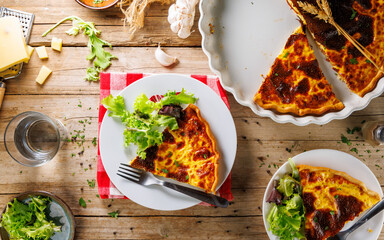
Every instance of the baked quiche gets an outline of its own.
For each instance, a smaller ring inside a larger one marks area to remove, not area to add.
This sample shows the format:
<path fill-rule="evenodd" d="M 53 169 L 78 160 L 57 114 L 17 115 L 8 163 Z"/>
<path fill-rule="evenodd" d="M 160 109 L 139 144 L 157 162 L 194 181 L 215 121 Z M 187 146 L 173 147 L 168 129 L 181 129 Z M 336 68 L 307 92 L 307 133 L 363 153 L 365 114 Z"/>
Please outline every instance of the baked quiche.
<path fill-rule="evenodd" d="M 316 59 L 313 51 L 309 44 L 302 27 L 299 27 L 288 39 L 284 48 L 274 62 L 267 76 L 264 80 L 260 88 L 254 97 L 254 102 L 265 109 L 273 109 L 280 113 L 291 113 L 298 116 L 311 115 L 320 115 L 329 111 L 337 111 L 344 108 L 343 103 L 338 100 L 332 90 L 332 86 L 328 83 L 323 74 Z"/>
<path fill-rule="evenodd" d="M 347 85 L 351 91 L 362 97 L 368 92 L 374 89 L 378 81 L 384 75 L 380 71 L 349 42 L 343 35 L 339 34 L 335 27 L 328 23 L 322 20 L 316 15 L 304 10 L 303 4 L 318 7 L 316 0 L 286 0 L 294 11 L 295 11 L 311 33 L 317 44 L 340 77 Z M 372 54 L 377 58 L 373 59 L 380 68 L 383 64 L 384 58 L 384 1 L 374 0 L 365 0 L 367 1 L 353 0 L 344 1 L 336 0 L 327 0 L 329 5 L 335 22 L 339 25 L 354 38 Z"/>
<path fill-rule="evenodd" d="M 366 188 L 362 182 L 353 178 L 345 173 L 331 169 L 322 167 L 316 167 L 305 165 L 298 165 L 297 168 L 299 172 L 301 181 L 304 206 L 305 210 L 305 235 L 308 240 L 324 240 L 331 236 L 333 236 L 342 229 L 346 222 L 351 221 L 361 213 L 375 204 L 380 200 L 379 194 Z"/>
<path fill-rule="evenodd" d="M 179 128 L 176 130 L 171 130 L 167 127 L 163 132 L 163 142 L 146 149 L 146 158 L 143 159 L 138 156 L 130 162 L 131 166 L 150 172 L 156 175 L 174 179 L 180 182 L 186 183 L 203 189 L 207 192 L 214 192 L 218 183 L 218 171 L 220 155 L 216 148 L 216 141 L 210 130 L 209 124 L 203 119 L 197 106 L 190 104 L 188 107 L 182 110 L 180 116 L 176 117 Z"/>

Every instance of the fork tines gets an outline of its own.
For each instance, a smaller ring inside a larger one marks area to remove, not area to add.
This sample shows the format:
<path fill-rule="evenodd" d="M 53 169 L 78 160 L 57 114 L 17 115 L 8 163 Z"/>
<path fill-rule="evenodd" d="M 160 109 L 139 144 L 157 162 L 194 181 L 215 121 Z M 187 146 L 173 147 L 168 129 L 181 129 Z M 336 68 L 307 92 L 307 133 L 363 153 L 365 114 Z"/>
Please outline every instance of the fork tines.
<path fill-rule="evenodd" d="M 142 173 L 141 170 L 134 168 L 129 165 L 124 163 L 120 163 L 120 164 L 117 175 L 126 179 L 129 180 L 137 182 L 140 180 L 141 174 Z"/>

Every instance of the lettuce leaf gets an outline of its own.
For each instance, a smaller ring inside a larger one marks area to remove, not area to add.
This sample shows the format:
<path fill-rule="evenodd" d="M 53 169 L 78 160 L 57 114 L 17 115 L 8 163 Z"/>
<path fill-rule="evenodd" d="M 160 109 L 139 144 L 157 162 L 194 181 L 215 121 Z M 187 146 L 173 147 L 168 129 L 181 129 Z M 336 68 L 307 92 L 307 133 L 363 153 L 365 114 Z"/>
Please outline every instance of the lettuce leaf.
<path fill-rule="evenodd" d="M 123 134 L 124 136 L 124 145 L 127 146 L 134 143 L 138 148 L 136 152 L 140 158 L 145 159 L 146 157 L 146 149 L 152 146 L 161 144 L 163 140 L 163 136 L 162 131 L 167 127 L 171 130 L 177 130 L 178 126 L 176 118 L 171 116 L 157 114 L 158 112 L 164 105 L 175 104 L 184 104 L 195 103 L 197 99 L 192 94 L 188 94 L 184 89 L 178 94 L 174 91 L 168 91 L 159 102 L 153 102 L 143 93 L 136 98 L 133 107 L 133 111 L 129 112 L 126 108 L 123 97 L 119 96 L 113 97 L 111 94 L 100 102 L 110 111 L 109 116 L 120 119 L 121 121 L 126 127 Z"/>
<path fill-rule="evenodd" d="M 36 197 L 31 197 L 31 200 L 28 205 L 20 202 L 16 199 L 12 202 L 8 203 L 6 211 L 2 216 L 1 226 L 7 231 L 11 239 L 39 240 L 42 239 L 46 240 L 50 238 L 55 232 L 60 232 L 62 227 L 55 225 L 52 221 L 48 221 L 46 216 L 45 211 L 51 199 L 38 196 Z"/>

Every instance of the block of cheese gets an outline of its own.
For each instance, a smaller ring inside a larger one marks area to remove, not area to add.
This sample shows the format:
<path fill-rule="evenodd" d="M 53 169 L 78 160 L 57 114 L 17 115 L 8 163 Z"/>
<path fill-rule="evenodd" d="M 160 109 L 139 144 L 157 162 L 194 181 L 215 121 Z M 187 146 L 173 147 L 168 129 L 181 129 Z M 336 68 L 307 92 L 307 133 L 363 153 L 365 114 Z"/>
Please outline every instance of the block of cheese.
<path fill-rule="evenodd" d="M 23 62 L 28 63 L 34 50 L 34 48 L 28 45 L 27 44 L 27 49 L 29 57 L 30 58 L 28 60 L 27 60 Z"/>
<path fill-rule="evenodd" d="M 41 47 L 36 47 L 36 51 L 40 59 L 48 59 L 48 56 L 45 46 L 39 46 Z"/>
<path fill-rule="evenodd" d="M 53 37 L 51 41 L 51 48 L 54 50 L 61 52 L 62 46 L 62 44 L 63 40 L 55 37 Z"/>
<path fill-rule="evenodd" d="M 21 25 L 17 17 L 10 16 L 0 18 L 0 72 L 1 72 L 16 64 L 26 61 L 29 57 L 27 47 L 24 38 Z"/>
<path fill-rule="evenodd" d="M 48 77 L 52 72 L 52 70 L 51 70 L 47 67 L 43 65 L 41 68 L 39 73 L 36 79 L 36 82 L 40 84 L 43 84 Z"/>

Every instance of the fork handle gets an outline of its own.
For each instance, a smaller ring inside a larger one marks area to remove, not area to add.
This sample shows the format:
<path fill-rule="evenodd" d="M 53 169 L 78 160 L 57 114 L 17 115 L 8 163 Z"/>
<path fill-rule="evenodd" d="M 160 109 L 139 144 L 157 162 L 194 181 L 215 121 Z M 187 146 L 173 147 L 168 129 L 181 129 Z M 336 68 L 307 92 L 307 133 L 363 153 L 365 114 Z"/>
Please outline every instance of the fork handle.
<path fill-rule="evenodd" d="M 193 197 L 202 201 L 219 207 L 226 208 L 229 204 L 228 200 L 224 198 L 217 196 L 213 194 L 206 193 L 201 191 L 175 184 L 168 182 L 163 182 L 163 184 L 162 185 L 166 187 L 174 190 L 187 195 Z"/>

